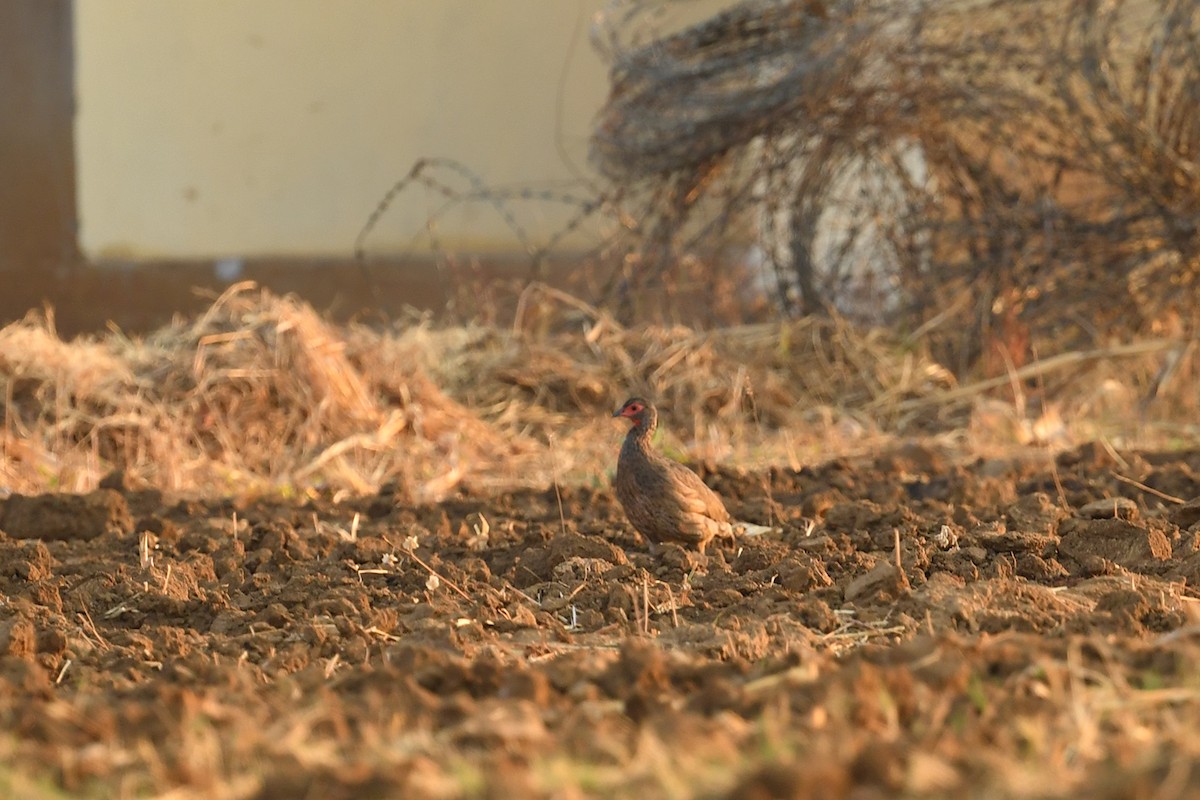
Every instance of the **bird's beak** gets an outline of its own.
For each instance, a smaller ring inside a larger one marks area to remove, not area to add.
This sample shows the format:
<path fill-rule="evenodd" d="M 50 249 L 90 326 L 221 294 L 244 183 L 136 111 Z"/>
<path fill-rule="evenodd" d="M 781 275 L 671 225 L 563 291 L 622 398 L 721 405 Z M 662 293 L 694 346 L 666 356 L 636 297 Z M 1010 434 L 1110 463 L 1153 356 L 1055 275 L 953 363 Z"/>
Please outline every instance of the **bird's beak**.
<path fill-rule="evenodd" d="M 612 417 L 616 418 L 622 416 L 622 413 L 623 409 L 618 409 L 617 411 L 613 412 Z"/>

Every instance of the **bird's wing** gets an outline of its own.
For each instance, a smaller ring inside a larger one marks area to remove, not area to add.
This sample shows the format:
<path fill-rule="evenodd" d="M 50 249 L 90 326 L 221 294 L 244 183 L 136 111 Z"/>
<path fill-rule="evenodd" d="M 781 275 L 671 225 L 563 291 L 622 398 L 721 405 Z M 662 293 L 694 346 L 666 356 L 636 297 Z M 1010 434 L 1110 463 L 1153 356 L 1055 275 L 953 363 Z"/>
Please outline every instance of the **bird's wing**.
<path fill-rule="evenodd" d="M 681 509 L 690 513 L 701 514 L 720 522 L 726 522 L 729 518 L 728 513 L 722 501 L 695 473 L 683 466 L 672 462 L 671 478 Z"/>

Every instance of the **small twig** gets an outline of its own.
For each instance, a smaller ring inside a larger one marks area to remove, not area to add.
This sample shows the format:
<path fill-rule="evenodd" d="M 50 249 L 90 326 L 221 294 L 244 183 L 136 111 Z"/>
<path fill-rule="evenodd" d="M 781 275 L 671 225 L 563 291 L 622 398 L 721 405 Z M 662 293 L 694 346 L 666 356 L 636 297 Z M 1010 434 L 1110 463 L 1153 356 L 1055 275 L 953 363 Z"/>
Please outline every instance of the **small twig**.
<path fill-rule="evenodd" d="M 140 565 L 144 570 L 153 566 L 153 559 L 151 552 L 150 540 L 153 535 L 149 532 L 144 530 L 139 539 L 139 559 Z"/>
<path fill-rule="evenodd" d="M 943 392 L 902 401 L 896 405 L 896 411 L 903 412 L 927 406 L 944 405 L 967 400 L 996 387 L 1005 385 L 1014 379 L 1023 380 L 1039 376 L 1066 367 L 1097 360 L 1121 357 L 1130 357 L 1160 351 L 1177 345 L 1177 339 L 1157 339 L 1092 350 L 1066 352 L 1027 364 L 1009 375 L 1002 375 Z M 871 403 L 868 408 L 879 404 Z"/>
<path fill-rule="evenodd" d="M 1107 438 L 1101 437 L 1099 441 L 1109 455 L 1116 462 L 1123 468 L 1129 468 L 1129 464 L 1127 460 L 1121 456 L 1108 440 Z"/>
<path fill-rule="evenodd" d="M 549 447 L 552 469 L 552 476 L 557 502 L 560 519 L 560 527 L 563 534 L 566 534 L 565 516 L 559 483 L 556 444 L 555 437 L 551 434 L 549 438 Z"/>
<path fill-rule="evenodd" d="M 405 552 L 431 575 L 435 577 L 458 594 L 468 601 L 474 603 L 475 599 L 468 594 L 456 584 L 440 574 L 416 554 L 415 550 L 410 550 L 406 549 Z M 384 535 L 384 540 L 394 548 L 395 544 Z"/>
<path fill-rule="evenodd" d="M 677 611 L 677 605 L 671 584 L 663 582 L 663 584 L 667 590 L 670 603 L 670 610 L 672 618 L 672 624 L 674 628 L 679 628 L 679 621 Z"/>
<path fill-rule="evenodd" d="M 1181 505 L 1186 503 L 1187 501 L 1160 491 L 1153 488 L 1131 478 L 1126 477 L 1114 471 L 1109 472 L 1115 479 L 1134 486 L 1148 493 L 1170 502 Z"/>
<path fill-rule="evenodd" d="M 822 636 L 823 640 L 857 639 L 855 638 L 867 639 L 879 636 L 903 633 L 906 629 L 902 626 L 895 626 L 886 628 L 866 628 L 856 631 L 840 630 L 829 633 Z"/>
<path fill-rule="evenodd" d="M 337 669 L 340 663 L 340 653 L 335 653 L 329 660 L 326 665 L 324 672 L 324 676 L 327 680 L 332 677 L 332 676 Z"/>
<path fill-rule="evenodd" d="M 144 595 L 144 591 L 139 591 L 129 598 L 105 612 L 102 616 L 106 619 L 110 619 L 130 610 L 129 604 Z"/>
<path fill-rule="evenodd" d="M 1061 481 L 1056 458 L 1052 456 L 1050 462 L 1051 475 L 1056 487 L 1060 508 L 1069 509 L 1064 487 Z M 1037 373 L 1036 379 L 1044 415 L 1048 400 L 1048 396 L 1046 391 L 1043 373 Z M 1037 347 L 1033 345 L 1032 352 L 1035 362 L 1039 362 L 1040 358 Z"/>
<path fill-rule="evenodd" d="M 387 631 L 385 631 L 376 626 L 373 626 L 364 630 L 363 633 L 373 635 L 385 641 L 391 642 L 398 641 L 400 637 Z"/>
<path fill-rule="evenodd" d="M 635 619 L 635 623 L 640 633 L 642 616 L 642 612 L 639 606 L 640 604 L 640 598 L 635 590 L 632 597 L 633 607 Z"/>
<path fill-rule="evenodd" d="M 648 637 L 650 632 L 649 627 L 649 615 L 650 611 L 649 596 L 649 584 L 648 573 L 643 572 L 642 598 L 643 612 L 643 633 Z"/>
<path fill-rule="evenodd" d="M 97 629 L 91 616 L 89 611 L 85 608 L 82 612 L 76 614 L 86 628 L 95 638 L 98 644 L 104 649 L 108 649 L 110 645 L 104 638 Z"/>
<path fill-rule="evenodd" d="M 55 685 L 60 685 L 64 678 L 67 671 L 73 662 L 72 659 L 68 658 L 64 662 L 55 680 Z"/>
<path fill-rule="evenodd" d="M 568 601 L 572 600 L 582 591 L 589 585 L 589 580 L 585 580 L 581 583 L 566 596 L 566 600 Z"/>
<path fill-rule="evenodd" d="M 512 325 L 512 336 L 520 338 L 527 307 L 534 293 L 539 293 L 581 312 L 595 320 L 608 325 L 618 332 L 624 330 L 609 314 L 564 291 L 553 288 L 544 283 L 535 281 L 528 284 L 519 297 Z"/>
<path fill-rule="evenodd" d="M 378 575 L 383 575 L 392 574 L 391 570 L 379 568 L 361 568 L 356 565 L 352 567 L 355 571 L 360 583 L 364 583 L 362 576 L 365 574 Z"/>

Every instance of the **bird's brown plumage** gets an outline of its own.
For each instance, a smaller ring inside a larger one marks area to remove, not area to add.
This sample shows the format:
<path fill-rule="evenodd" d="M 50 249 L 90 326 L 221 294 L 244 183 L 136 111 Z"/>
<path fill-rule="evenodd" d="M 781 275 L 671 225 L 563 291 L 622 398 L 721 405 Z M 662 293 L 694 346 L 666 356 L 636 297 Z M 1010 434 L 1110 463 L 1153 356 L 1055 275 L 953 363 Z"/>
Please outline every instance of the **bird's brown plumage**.
<path fill-rule="evenodd" d="M 676 542 L 694 546 L 702 553 L 710 541 L 717 536 L 731 536 L 733 532 L 729 515 L 720 498 L 692 471 L 680 464 L 664 457 L 653 449 L 651 439 L 657 425 L 657 412 L 654 406 L 641 398 L 631 398 L 613 415 L 629 418 L 633 424 L 621 448 L 614 485 L 615 493 L 632 525 L 651 543 Z"/>

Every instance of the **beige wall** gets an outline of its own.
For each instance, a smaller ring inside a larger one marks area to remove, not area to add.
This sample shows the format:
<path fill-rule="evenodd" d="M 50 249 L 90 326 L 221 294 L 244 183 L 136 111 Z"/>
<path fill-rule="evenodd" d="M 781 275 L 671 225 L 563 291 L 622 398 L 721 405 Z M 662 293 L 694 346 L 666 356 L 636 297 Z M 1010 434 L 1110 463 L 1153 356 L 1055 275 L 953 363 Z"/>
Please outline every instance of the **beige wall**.
<path fill-rule="evenodd" d="M 602 0 L 112 0 L 77 0 L 75 25 L 77 98 L 76 143 L 81 248 L 93 259 L 174 258 L 277 255 L 345 256 L 378 198 L 422 156 L 450 156 L 474 168 L 492 185 L 570 179 L 575 173 L 559 154 L 560 145 L 575 167 L 584 167 L 590 122 L 607 91 L 606 70 L 588 40 L 588 26 Z M 452 246 L 492 250 L 515 250 L 516 241 L 492 211 L 480 206 L 442 221 L 438 234 Z M 403 198 L 370 241 L 372 252 L 406 251 L 439 198 L 417 189 Z M 570 212 L 550 204 L 517 206 L 533 231 L 551 232 Z"/>

